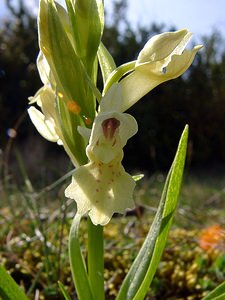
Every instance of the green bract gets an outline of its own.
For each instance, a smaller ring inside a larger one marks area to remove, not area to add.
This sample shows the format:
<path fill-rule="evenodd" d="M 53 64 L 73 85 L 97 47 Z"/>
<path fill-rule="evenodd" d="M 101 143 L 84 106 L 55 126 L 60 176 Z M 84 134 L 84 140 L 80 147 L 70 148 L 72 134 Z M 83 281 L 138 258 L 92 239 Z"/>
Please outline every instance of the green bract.
<path fill-rule="evenodd" d="M 82 61 L 89 75 L 92 76 L 94 62 L 96 62 L 96 54 L 98 50 L 99 45 L 104 26 L 104 10 L 102 0 L 92 1 L 94 0 L 77 0 L 69 1 L 71 0 L 66 0 L 66 3 L 69 14 L 70 21 L 72 26 L 72 33 L 75 43 L 74 43 L 77 55 Z"/>

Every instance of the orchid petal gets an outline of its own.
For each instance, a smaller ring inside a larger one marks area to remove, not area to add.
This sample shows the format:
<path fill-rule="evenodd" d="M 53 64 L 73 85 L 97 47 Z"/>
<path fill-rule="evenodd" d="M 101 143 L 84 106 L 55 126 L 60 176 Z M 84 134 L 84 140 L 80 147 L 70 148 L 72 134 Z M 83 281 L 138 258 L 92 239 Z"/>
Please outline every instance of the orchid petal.
<path fill-rule="evenodd" d="M 91 133 L 91 129 L 87 128 L 88 127 L 78 126 L 77 129 L 80 135 L 83 137 L 84 141 L 88 143 L 88 142 L 90 138 Z"/>
<path fill-rule="evenodd" d="M 128 139 L 132 136 L 137 133 L 137 124 L 135 119 L 131 115 L 127 114 L 123 114 L 115 112 L 108 112 L 106 113 L 101 113 L 97 116 L 93 125 L 92 133 L 90 139 L 89 144 L 87 148 L 87 155 L 91 160 L 92 152 L 96 158 L 103 163 L 108 163 L 116 157 L 121 150 L 126 144 Z M 113 136 L 108 138 L 104 132 L 104 122 L 108 122 L 105 126 L 111 127 L 111 129 Z M 109 122 L 116 119 L 117 125 Z M 119 126 L 114 128 L 113 126 Z"/>
<path fill-rule="evenodd" d="M 29 115 L 33 123 L 38 131 L 42 136 L 48 140 L 53 142 L 57 142 L 58 144 L 62 144 L 61 138 L 59 136 L 61 135 L 59 127 L 57 123 L 57 120 L 55 104 L 55 97 L 54 93 L 51 88 L 45 86 L 38 90 L 38 91 L 34 96 L 29 98 L 31 104 L 36 102 L 39 107 L 41 108 L 42 112 L 42 113 L 34 107 L 30 107 L 28 110 Z"/>
<path fill-rule="evenodd" d="M 192 63 L 196 54 L 202 47 L 203 46 L 196 46 L 191 50 L 183 50 L 185 51 L 181 54 L 183 55 L 173 55 L 170 62 L 165 69 L 164 74 L 166 75 L 164 76 L 168 78 L 167 80 L 176 78 L 183 74 L 190 66 Z"/>
<path fill-rule="evenodd" d="M 101 112 L 105 112 L 113 110 L 121 112 L 122 96 L 122 91 L 120 83 L 114 83 L 103 97 L 100 104 L 100 110 Z"/>
<path fill-rule="evenodd" d="M 39 73 L 41 79 L 44 85 L 49 86 L 51 84 L 53 86 L 55 86 L 56 85 L 55 80 L 49 65 L 48 62 L 42 52 L 40 50 L 37 60 L 37 66 Z"/>
<path fill-rule="evenodd" d="M 50 121 L 52 120 L 47 120 L 43 114 L 38 110 L 34 107 L 30 107 L 28 110 L 28 113 L 32 122 L 36 128 L 39 133 L 46 139 L 49 141 L 53 142 L 57 142 L 59 141 L 59 137 L 56 132 L 55 129 L 54 122 Z"/>
<path fill-rule="evenodd" d="M 185 29 L 173 32 L 168 32 L 157 35 L 151 38 L 145 45 L 141 51 L 138 56 L 137 63 L 138 64 L 155 61 L 161 61 L 165 59 L 174 54 L 181 54 L 184 49 L 189 41 L 192 35 L 189 31 Z"/>

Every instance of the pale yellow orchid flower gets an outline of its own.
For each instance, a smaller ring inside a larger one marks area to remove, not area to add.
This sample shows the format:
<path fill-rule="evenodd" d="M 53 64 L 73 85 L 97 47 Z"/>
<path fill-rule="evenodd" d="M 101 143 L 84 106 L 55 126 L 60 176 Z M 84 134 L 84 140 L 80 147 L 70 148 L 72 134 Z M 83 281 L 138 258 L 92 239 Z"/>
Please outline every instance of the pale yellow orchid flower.
<path fill-rule="evenodd" d="M 108 111 L 114 109 L 121 112 L 125 111 L 133 105 L 140 99 L 155 87 L 164 82 L 178 77 L 186 71 L 192 63 L 197 52 L 202 46 L 200 45 L 196 46 L 191 50 L 184 50 L 192 35 L 188 30 L 184 29 L 179 31 L 163 33 L 155 36 L 149 40 L 139 54 L 133 70 L 115 86 L 115 82 L 106 93 L 101 102 L 101 111 Z M 116 101 L 112 94 L 120 94 L 120 103 Z"/>
<path fill-rule="evenodd" d="M 89 143 L 86 149 L 86 153 L 89 159 L 89 163 L 78 168 L 73 175 L 72 182 L 65 191 L 65 196 L 75 200 L 77 204 L 77 213 L 83 215 L 88 213 L 94 225 L 104 225 L 108 223 L 115 212 L 124 213 L 127 208 L 134 208 L 133 193 L 135 182 L 130 174 L 126 173 L 121 163 L 123 156 L 123 148 L 127 142 L 127 140 L 137 132 L 137 125 L 136 121 L 131 115 L 117 112 L 108 112 L 104 113 L 100 113 L 96 118 L 94 122 L 90 138 Z"/>
<path fill-rule="evenodd" d="M 40 77 L 44 85 L 43 87 L 39 89 L 33 97 L 29 97 L 29 104 L 36 104 L 40 107 L 41 111 L 32 106 L 28 109 L 28 113 L 30 117 L 32 122 L 36 128 L 39 133 L 46 139 L 52 142 L 57 142 L 58 144 L 62 144 L 61 138 L 58 136 L 61 135 L 60 128 L 58 125 L 56 113 L 55 102 L 55 93 L 52 88 L 55 84 L 55 80 L 52 73 L 49 65 L 46 59 L 40 50 L 37 60 L 37 65 Z"/>

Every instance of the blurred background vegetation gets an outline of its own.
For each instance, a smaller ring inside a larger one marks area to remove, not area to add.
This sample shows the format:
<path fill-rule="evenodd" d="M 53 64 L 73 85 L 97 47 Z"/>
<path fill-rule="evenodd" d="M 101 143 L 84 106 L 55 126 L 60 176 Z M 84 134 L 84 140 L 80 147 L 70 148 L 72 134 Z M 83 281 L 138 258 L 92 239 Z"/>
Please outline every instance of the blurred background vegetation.
<path fill-rule="evenodd" d="M 224 232 L 225 166 L 225 39 L 220 33 L 216 31 L 210 35 L 201 37 L 201 43 L 205 46 L 196 57 L 194 63 L 182 77 L 161 85 L 153 90 L 131 109 L 130 113 L 136 117 L 139 125 L 139 133 L 131 139 L 125 149 L 126 153 L 124 163 L 134 174 L 139 171 L 147 173 L 144 179 L 138 183 L 135 193 L 135 202 L 144 206 L 144 216 L 141 209 L 136 211 L 137 216 L 127 216 L 120 219 L 116 218 L 105 228 L 106 243 L 105 272 L 107 299 L 113 299 L 129 266 L 141 244 L 154 216 L 165 178 L 164 173 L 170 167 L 181 133 L 186 123 L 190 125 L 190 133 L 186 172 L 174 225 L 176 229 L 172 231 L 149 296 L 145 300 L 178 299 L 199 300 L 225 278 Z M 36 62 L 38 51 L 37 28 L 36 19 L 26 7 L 26 0 L 18 0 L 15 7 L 13 0 L 5 0 L 10 12 L 8 20 L 0 20 L 0 261 L 15 279 L 25 290 L 31 299 L 63 299 L 57 287 L 57 280 L 63 282 L 72 295 L 74 289 L 69 271 L 67 248 L 67 239 L 71 221 L 75 211 L 75 202 L 65 198 L 64 190 L 68 183 L 63 178 L 56 180 L 72 167 L 62 148 L 43 139 L 37 132 L 27 115 L 28 97 L 33 95 L 42 85 L 37 71 Z M 106 13 L 106 25 L 103 38 L 105 44 L 119 65 L 135 58 L 148 39 L 155 34 L 175 29 L 162 24 L 151 23 L 146 27 L 140 26 L 133 28 L 126 14 L 128 0 L 114 1 L 112 16 Z M 84 225 L 81 237 L 86 239 L 86 229 Z"/>
<path fill-rule="evenodd" d="M 129 143 L 125 150 L 125 164 L 128 169 L 145 171 L 151 174 L 156 171 L 168 169 L 172 161 L 179 138 L 185 124 L 190 124 L 190 134 L 188 154 L 188 168 L 199 168 L 204 169 L 213 166 L 220 167 L 225 164 L 225 38 L 217 31 L 208 36 L 203 36 L 201 40 L 204 47 L 197 56 L 192 66 L 182 77 L 161 85 L 149 93 L 130 110 L 139 123 L 139 132 Z M 64 172 L 67 159 L 63 151 L 40 137 L 30 121 L 26 112 L 28 104 L 28 97 L 33 95 L 41 85 L 36 66 L 36 59 L 38 52 L 37 27 L 35 18 L 26 7 L 24 0 L 20 0 L 15 8 L 11 0 L 5 0 L 11 14 L 10 18 L 1 22 L 0 33 L 0 145 L 3 169 L 11 168 L 16 169 L 18 163 L 14 152 L 20 153 L 31 175 L 35 177 L 37 163 L 40 168 L 38 175 L 42 172 L 48 176 L 60 169 L 60 164 Z M 106 17 L 106 25 L 103 39 L 118 65 L 136 58 L 138 53 L 145 43 L 152 35 L 177 28 L 169 28 L 164 24 L 150 23 L 148 27 L 137 26 L 134 30 L 126 16 L 127 1 L 115 1 L 113 7 L 113 18 Z M 54 162 L 56 158 L 59 163 L 54 168 Z"/>

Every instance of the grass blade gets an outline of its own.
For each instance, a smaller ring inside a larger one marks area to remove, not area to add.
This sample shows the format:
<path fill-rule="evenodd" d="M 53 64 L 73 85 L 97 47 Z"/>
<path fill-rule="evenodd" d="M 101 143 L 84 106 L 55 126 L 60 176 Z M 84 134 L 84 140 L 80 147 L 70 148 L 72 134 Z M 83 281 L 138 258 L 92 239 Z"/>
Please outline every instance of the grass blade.
<path fill-rule="evenodd" d="M 225 299 L 225 281 L 218 286 L 206 296 L 201 300 L 221 300 Z"/>
<path fill-rule="evenodd" d="M 0 299 L 5 300 L 13 300 L 17 299 L 22 300 L 28 300 L 28 299 L 22 290 L 17 284 L 14 280 L 8 273 L 3 266 L 0 265 Z"/>
<path fill-rule="evenodd" d="M 65 299 L 66 300 L 71 300 L 71 298 L 68 293 L 66 289 L 63 284 L 59 281 L 58 280 L 58 284 L 61 291 Z"/>

